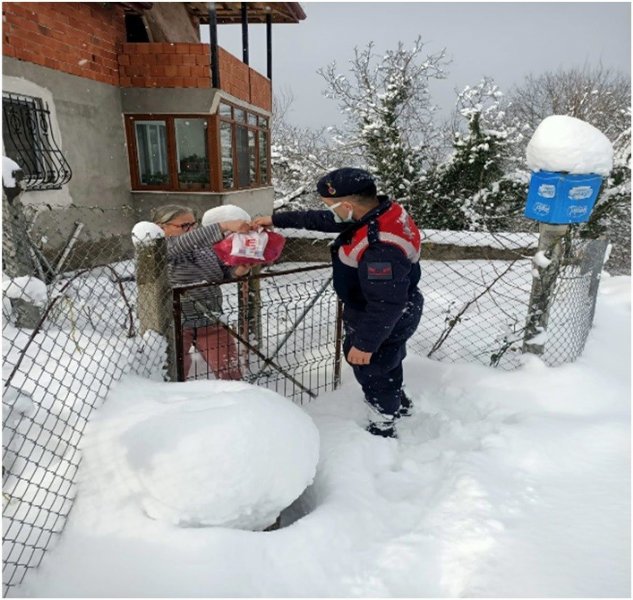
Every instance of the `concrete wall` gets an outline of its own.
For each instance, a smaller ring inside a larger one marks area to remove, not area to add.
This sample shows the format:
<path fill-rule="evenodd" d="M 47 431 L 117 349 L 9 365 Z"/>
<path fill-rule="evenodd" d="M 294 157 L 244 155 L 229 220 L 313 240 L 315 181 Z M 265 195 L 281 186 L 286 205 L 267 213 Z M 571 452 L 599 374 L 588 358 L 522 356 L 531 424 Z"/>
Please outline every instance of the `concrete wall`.
<path fill-rule="evenodd" d="M 55 139 L 71 167 L 73 175 L 69 183 L 60 191 L 34 191 L 24 194 L 24 204 L 44 205 L 49 204 L 55 208 L 71 204 L 84 207 L 116 208 L 131 205 L 130 179 L 123 123 L 120 91 L 118 87 L 11 58 L 3 57 L 3 90 L 41 97 L 48 103 L 51 113 L 52 127 Z M 90 218 L 91 211 L 82 211 L 82 218 L 91 220 L 86 225 L 87 230 L 106 233 L 129 232 L 131 219 L 121 211 L 116 218 L 104 218 L 103 214 L 96 209 Z M 72 215 L 57 217 L 49 210 L 49 219 L 59 229 L 73 221 Z M 55 243 L 55 237 L 52 231 L 48 242 Z"/>
<path fill-rule="evenodd" d="M 167 89 L 133 88 L 120 88 L 122 112 L 139 114 L 154 113 L 176 114 L 181 113 L 210 113 L 215 112 L 219 99 L 217 90 L 212 88 L 202 89 Z"/>
<path fill-rule="evenodd" d="M 155 192 L 132 192 L 134 209 L 140 220 L 150 220 L 151 210 L 165 204 L 180 204 L 191 207 L 195 210 L 199 218 L 207 209 L 222 205 L 229 204 L 237 205 L 247 211 L 251 216 L 271 214 L 273 208 L 274 192 L 272 187 L 253 189 L 224 193 L 177 193 Z"/>

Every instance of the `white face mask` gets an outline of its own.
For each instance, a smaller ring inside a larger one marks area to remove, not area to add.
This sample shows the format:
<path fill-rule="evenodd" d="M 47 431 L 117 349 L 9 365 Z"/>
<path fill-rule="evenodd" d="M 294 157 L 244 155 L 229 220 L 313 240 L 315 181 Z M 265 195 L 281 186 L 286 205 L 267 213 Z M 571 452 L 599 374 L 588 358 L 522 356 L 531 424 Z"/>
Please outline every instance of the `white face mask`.
<path fill-rule="evenodd" d="M 354 211 L 350 210 L 346 218 L 344 219 L 337 214 L 334 209 L 340 206 L 343 203 L 339 202 L 327 207 L 334 217 L 334 221 L 337 223 L 349 223 L 354 221 L 353 216 L 353 212 Z"/>

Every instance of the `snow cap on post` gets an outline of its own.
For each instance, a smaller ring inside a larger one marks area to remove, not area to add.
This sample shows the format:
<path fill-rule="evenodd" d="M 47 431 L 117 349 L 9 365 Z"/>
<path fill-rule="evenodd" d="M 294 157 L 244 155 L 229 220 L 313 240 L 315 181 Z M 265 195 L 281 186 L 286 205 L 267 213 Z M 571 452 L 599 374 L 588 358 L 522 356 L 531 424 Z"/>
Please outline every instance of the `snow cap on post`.
<path fill-rule="evenodd" d="M 567 172 L 573 174 L 598 174 L 604 176 L 608 176 L 613 166 L 613 147 L 608 138 L 598 129 L 586 122 L 570 116 L 560 115 L 554 115 L 544 119 L 536 129 L 527 147 L 527 162 L 530 169 L 534 171 L 540 170 L 558 172 Z"/>
<path fill-rule="evenodd" d="M 141 221 L 136 224 L 132 230 L 132 240 L 135 247 L 149 243 L 156 239 L 164 237 L 164 232 L 159 226 L 151 222 Z"/>
<path fill-rule="evenodd" d="M 367 171 L 362 169 L 346 167 L 332 171 L 321 178 L 317 184 L 317 192 L 321 197 L 328 198 L 336 198 L 354 195 L 359 195 L 370 196 L 376 194 L 376 187 L 374 177 Z"/>

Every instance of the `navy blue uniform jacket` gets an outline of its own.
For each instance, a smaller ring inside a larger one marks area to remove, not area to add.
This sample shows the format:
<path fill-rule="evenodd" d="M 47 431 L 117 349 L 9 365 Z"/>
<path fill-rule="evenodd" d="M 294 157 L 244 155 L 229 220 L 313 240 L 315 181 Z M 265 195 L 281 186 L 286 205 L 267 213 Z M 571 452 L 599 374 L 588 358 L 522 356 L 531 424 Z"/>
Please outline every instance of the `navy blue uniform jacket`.
<path fill-rule="evenodd" d="M 372 223 L 376 227 L 376 218 L 388 210 L 393 204 L 386 196 L 379 196 L 380 204 L 361 219 L 352 223 L 336 223 L 331 212 L 327 210 L 315 210 L 275 213 L 272 217 L 273 226 L 284 228 L 302 228 L 325 232 L 341 232 L 332 245 L 333 278 L 335 291 L 344 304 L 343 318 L 353 346 L 365 352 L 375 352 L 391 335 L 397 335 L 399 329 L 406 326 L 411 314 L 421 309 L 423 299 L 417 287 L 420 279 L 420 262 L 411 262 L 399 247 L 372 239 Z M 345 265 L 339 258 L 338 251 L 341 245 L 350 244 L 355 232 L 365 224 L 369 225 L 369 246 L 358 262 L 358 268 Z"/>

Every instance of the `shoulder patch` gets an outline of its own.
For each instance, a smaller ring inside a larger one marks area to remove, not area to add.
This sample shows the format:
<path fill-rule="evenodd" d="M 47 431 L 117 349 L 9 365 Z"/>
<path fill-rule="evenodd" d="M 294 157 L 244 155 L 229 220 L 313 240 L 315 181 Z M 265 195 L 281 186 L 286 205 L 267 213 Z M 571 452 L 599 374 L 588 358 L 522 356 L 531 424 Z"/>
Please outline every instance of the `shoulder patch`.
<path fill-rule="evenodd" d="M 390 262 L 369 262 L 367 267 L 368 269 L 368 280 L 390 280 L 393 278 L 392 265 Z"/>

